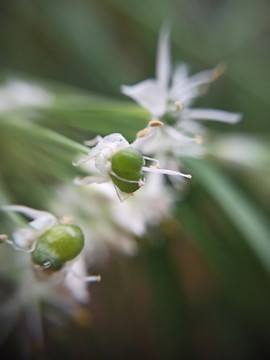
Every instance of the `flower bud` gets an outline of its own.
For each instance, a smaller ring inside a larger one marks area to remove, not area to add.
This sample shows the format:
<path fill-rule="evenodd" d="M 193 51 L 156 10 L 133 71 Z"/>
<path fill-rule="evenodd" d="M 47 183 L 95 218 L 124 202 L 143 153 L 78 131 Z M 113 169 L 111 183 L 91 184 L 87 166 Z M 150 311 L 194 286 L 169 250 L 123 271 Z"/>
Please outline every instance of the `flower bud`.
<path fill-rule="evenodd" d="M 74 225 L 56 225 L 51 228 L 41 235 L 37 241 L 34 251 L 32 253 L 32 259 L 34 263 L 54 271 L 60 270 L 66 262 L 75 258 L 81 251 L 84 245 L 84 236 L 80 228 Z"/>
<path fill-rule="evenodd" d="M 117 187 L 122 191 L 128 193 L 132 193 L 139 189 L 140 185 L 140 181 L 143 177 L 142 172 L 142 167 L 144 162 L 143 157 L 140 152 L 134 149 L 130 148 L 126 148 L 118 151 L 112 156 L 111 160 L 111 164 L 112 172 L 110 175 L 112 180 Z"/>

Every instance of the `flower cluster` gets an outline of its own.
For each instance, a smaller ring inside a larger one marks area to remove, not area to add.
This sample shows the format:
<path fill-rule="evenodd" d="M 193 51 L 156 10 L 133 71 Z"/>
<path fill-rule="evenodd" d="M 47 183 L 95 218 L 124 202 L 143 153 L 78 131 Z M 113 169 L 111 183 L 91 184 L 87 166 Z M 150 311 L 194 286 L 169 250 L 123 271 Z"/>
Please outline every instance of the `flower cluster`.
<path fill-rule="evenodd" d="M 211 109 L 192 108 L 195 99 L 205 93 L 205 89 L 215 80 L 220 76 L 224 69 L 221 65 L 212 70 L 206 70 L 189 77 L 189 69 L 187 65 L 183 63 L 178 64 L 172 72 L 169 39 L 169 31 L 163 27 L 160 33 L 158 47 L 156 73 L 156 79 L 147 79 L 135 85 L 129 86 L 124 85 L 121 87 L 122 93 L 130 97 L 150 113 L 151 119 L 147 128 L 138 133 L 138 137 L 143 136 L 149 133 L 151 123 L 157 121 L 161 121 L 165 124 L 157 130 L 156 136 L 152 136 L 149 142 L 139 142 L 136 147 L 148 155 L 160 157 L 166 165 L 172 163 L 172 159 L 177 169 L 177 163 L 181 157 L 188 156 L 198 156 L 203 153 L 202 142 L 202 138 L 207 129 L 203 126 L 202 120 L 223 122 L 231 124 L 235 124 L 241 120 L 242 115 L 238 113 L 233 113 L 221 110 Z"/>
<path fill-rule="evenodd" d="M 16 250 L 24 252 L 28 256 L 27 265 L 32 264 L 32 276 L 27 269 L 25 278 L 36 275 L 35 279 L 56 279 L 67 288 L 78 302 L 87 302 L 88 298 L 86 282 L 99 281 L 100 276 L 85 276 L 89 267 L 94 266 L 99 256 L 104 259 L 104 254 L 108 254 L 108 247 L 112 245 L 126 254 L 135 254 L 138 249 L 135 238 L 145 235 L 148 226 L 159 224 L 171 211 L 174 201 L 181 196 L 181 192 L 169 187 L 163 175 L 168 175 L 177 189 L 182 185 L 185 178 L 191 179 L 191 175 L 181 172 L 182 166 L 181 159 L 186 156 L 198 157 L 203 154 L 202 140 L 207 131 L 202 120 L 217 121 L 233 124 L 241 120 L 241 114 L 213 109 L 200 109 L 192 107 L 195 99 L 203 94 L 205 90 L 222 72 L 221 66 L 190 76 L 187 64 L 179 64 L 172 72 L 170 55 L 169 32 L 163 28 L 159 37 L 157 60 L 156 79 L 148 79 L 132 86 L 122 85 L 122 93 L 130 97 L 150 113 L 150 120 L 145 128 L 138 132 L 134 141 L 130 143 L 118 132 L 103 137 L 99 136 L 85 143 L 89 148 L 76 143 L 76 150 L 81 149 L 87 154 L 72 165 L 81 166 L 88 176 L 74 178 L 74 184 L 79 185 L 93 185 L 83 188 L 67 186 L 62 186 L 56 189 L 56 196 L 47 204 L 54 213 L 64 213 L 68 207 L 77 215 L 76 226 L 70 217 L 58 218 L 49 212 L 32 209 L 26 206 L 14 205 L 1 206 L 0 210 L 17 212 L 31 219 L 29 223 L 13 232 L 11 236 L 0 234 L 0 243 L 8 243 Z M 0 90 L 0 113 L 22 106 L 49 105 L 52 99 L 48 93 L 34 86 L 16 82 L 10 82 Z M 18 89 L 23 91 L 25 97 L 16 96 Z"/>
<path fill-rule="evenodd" d="M 84 235 L 82 231 L 78 226 L 71 224 L 72 218 L 68 216 L 58 219 L 51 213 L 30 208 L 25 206 L 15 205 L 7 205 L 0 208 L 5 211 L 12 211 L 20 213 L 32 219 L 27 225 L 16 230 L 12 235 L 12 240 L 5 234 L 0 235 L 0 240 L 11 245 L 18 251 L 22 251 L 26 253 L 30 253 L 32 261 L 37 270 L 47 275 L 51 275 L 59 270 L 63 270 L 62 272 L 65 276 L 70 272 L 76 277 L 84 281 L 98 281 L 100 277 L 93 276 L 86 277 L 79 273 L 77 274 L 73 269 L 84 246 Z"/>

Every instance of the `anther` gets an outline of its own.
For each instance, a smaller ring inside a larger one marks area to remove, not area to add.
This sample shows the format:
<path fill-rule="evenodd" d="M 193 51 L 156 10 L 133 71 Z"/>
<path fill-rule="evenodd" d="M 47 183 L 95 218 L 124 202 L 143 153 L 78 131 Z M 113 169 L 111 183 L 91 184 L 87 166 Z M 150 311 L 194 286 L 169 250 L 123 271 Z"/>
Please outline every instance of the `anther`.
<path fill-rule="evenodd" d="M 145 128 L 141 130 L 137 133 L 136 137 L 138 138 L 142 138 L 148 135 L 149 131 L 149 129 L 147 128 Z"/>
<path fill-rule="evenodd" d="M 3 243 L 4 243 L 8 240 L 8 236 L 5 234 L 0 234 L 0 244 Z"/>
<path fill-rule="evenodd" d="M 182 105 L 179 101 L 175 101 L 176 110 L 179 111 L 182 109 Z"/>
<path fill-rule="evenodd" d="M 73 220 L 73 217 L 70 215 L 66 215 L 68 216 L 64 216 L 59 219 L 59 224 L 65 224 L 63 225 L 68 224 L 72 224 Z"/>
<path fill-rule="evenodd" d="M 221 63 L 217 65 L 213 70 L 212 75 L 212 79 L 210 80 L 215 81 L 219 78 L 225 73 L 226 69 L 226 65 L 223 63 Z"/>
<path fill-rule="evenodd" d="M 163 126 L 164 124 L 164 123 L 158 120 L 153 120 L 149 122 L 148 126 L 151 127 L 156 127 Z"/>
<path fill-rule="evenodd" d="M 201 145 L 203 141 L 201 136 L 195 136 L 195 142 L 199 145 Z"/>

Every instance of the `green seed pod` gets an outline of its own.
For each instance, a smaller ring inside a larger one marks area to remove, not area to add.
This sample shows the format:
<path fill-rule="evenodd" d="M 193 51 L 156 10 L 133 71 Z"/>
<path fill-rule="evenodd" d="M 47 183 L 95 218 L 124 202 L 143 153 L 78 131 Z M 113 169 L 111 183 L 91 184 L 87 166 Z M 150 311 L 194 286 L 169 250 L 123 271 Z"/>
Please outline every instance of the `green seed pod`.
<path fill-rule="evenodd" d="M 84 245 L 84 236 L 80 228 L 74 225 L 57 225 L 43 233 L 37 241 L 34 251 L 32 253 L 32 259 L 34 263 L 45 267 L 48 263 L 48 269 L 55 271 L 60 270 L 66 262 L 75 258 L 81 251 Z"/>
<path fill-rule="evenodd" d="M 111 159 L 111 165 L 113 174 L 111 174 L 111 178 L 115 185 L 122 191 L 128 193 L 132 193 L 139 189 L 138 181 L 142 179 L 143 177 L 141 170 L 144 162 L 143 157 L 140 152 L 131 148 L 126 148 L 119 151 L 115 153 Z"/>

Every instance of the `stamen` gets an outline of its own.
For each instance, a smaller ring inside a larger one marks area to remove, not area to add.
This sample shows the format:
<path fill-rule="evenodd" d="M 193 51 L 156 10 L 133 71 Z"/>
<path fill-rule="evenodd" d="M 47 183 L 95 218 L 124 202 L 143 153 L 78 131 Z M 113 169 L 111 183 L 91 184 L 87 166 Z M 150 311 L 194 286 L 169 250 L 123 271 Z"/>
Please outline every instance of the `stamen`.
<path fill-rule="evenodd" d="M 227 66 L 226 67 L 225 63 L 219 63 L 213 70 L 212 75 L 212 79 L 210 80 L 215 81 L 218 79 L 225 73 Z"/>
<path fill-rule="evenodd" d="M 164 126 L 164 123 L 158 120 L 153 120 L 149 122 L 148 126 L 151 127 L 155 127 Z"/>
<path fill-rule="evenodd" d="M 114 184 L 113 183 L 117 196 L 121 203 L 123 202 L 131 196 L 133 196 L 133 193 L 125 193 L 124 197 L 123 194 L 118 187 Z"/>
<path fill-rule="evenodd" d="M 73 220 L 73 217 L 70 215 L 66 215 L 68 216 L 64 216 L 59 219 L 59 224 L 63 224 L 64 225 L 68 224 L 72 224 Z"/>
<path fill-rule="evenodd" d="M 26 248 L 18 247 L 13 241 L 8 239 L 7 237 L 4 242 L 10 245 L 16 250 L 26 253 L 30 253 L 34 251 L 35 247 L 35 242 L 32 244 L 30 248 Z"/>
<path fill-rule="evenodd" d="M 149 133 L 149 129 L 147 128 L 145 128 L 143 129 L 138 132 L 137 131 L 136 137 L 138 138 L 142 138 L 148 135 Z"/>
<path fill-rule="evenodd" d="M 5 234 L 0 234 L 0 244 L 4 243 L 8 240 L 8 236 Z"/>
<path fill-rule="evenodd" d="M 203 140 L 201 136 L 195 136 L 195 142 L 199 145 L 201 145 L 203 142 Z"/>
<path fill-rule="evenodd" d="M 150 168 L 156 169 L 160 169 L 160 165 L 158 160 L 157 159 L 145 156 L 143 156 L 143 158 L 150 161 L 155 162 L 155 164 L 150 166 Z"/>
<path fill-rule="evenodd" d="M 142 170 L 148 172 L 152 172 L 156 173 L 169 175 L 176 176 L 182 176 L 188 178 L 192 178 L 192 175 L 188 174 L 183 174 L 183 173 L 170 170 L 164 169 L 157 169 L 146 167 L 142 167 Z"/>
<path fill-rule="evenodd" d="M 80 275 L 77 273 L 71 268 L 69 270 L 76 278 L 85 282 L 100 282 L 101 280 L 101 275 L 91 276 L 84 276 Z"/>
<path fill-rule="evenodd" d="M 182 105 L 179 101 L 175 101 L 176 110 L 179 111 L 181 111 L 182 107 Z"/>
<path fill-rule="evenodd" d="M 100 282 L 101 280 L 101 276 L 99 275 L 95 276 L 88 276 L 84 278 L 84 281 L 89 282 Z"/>

